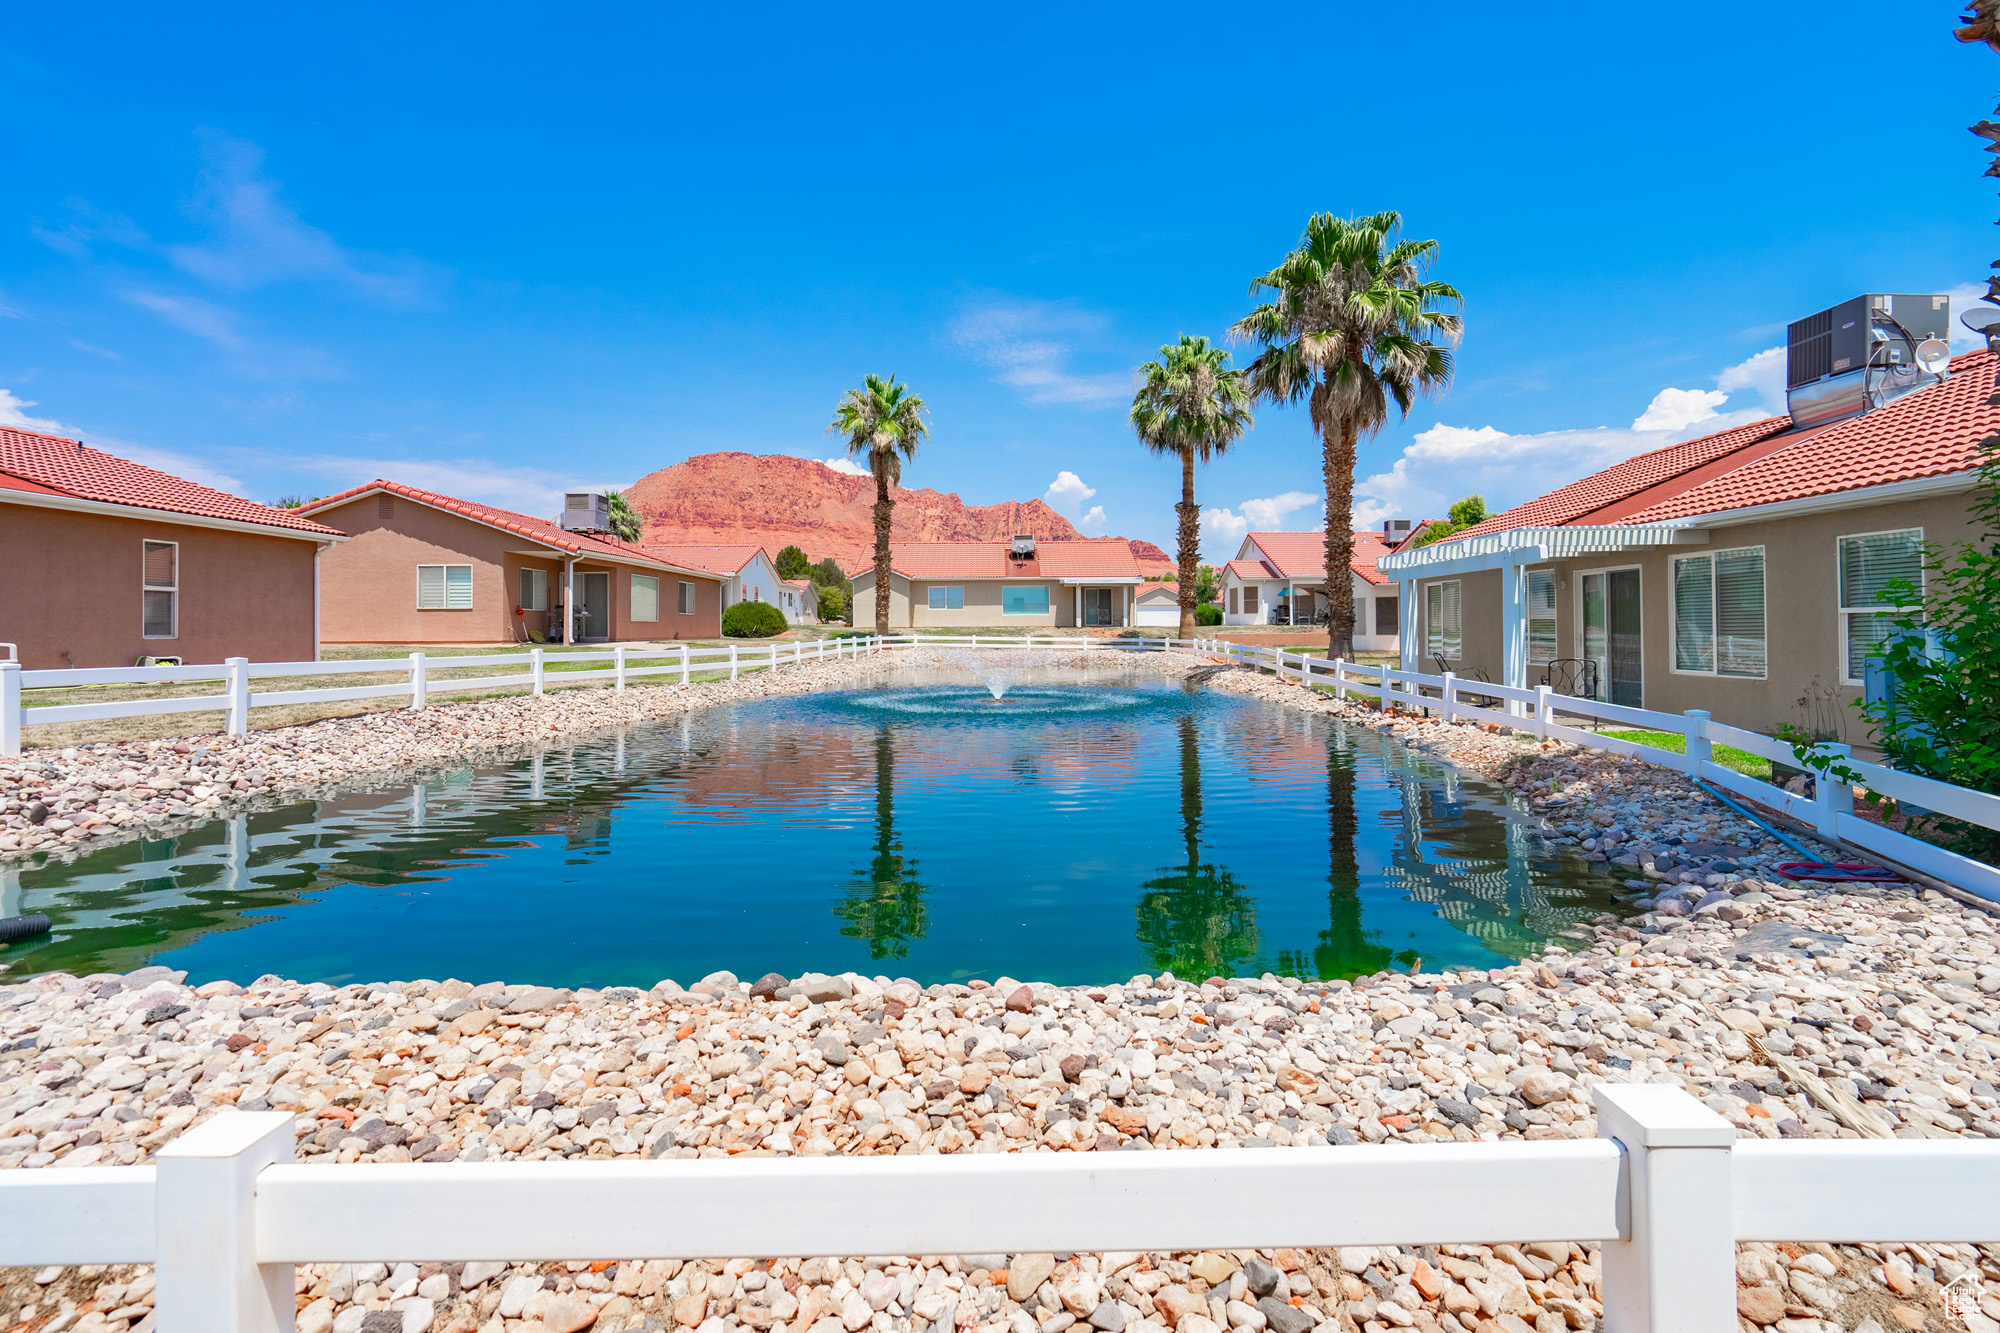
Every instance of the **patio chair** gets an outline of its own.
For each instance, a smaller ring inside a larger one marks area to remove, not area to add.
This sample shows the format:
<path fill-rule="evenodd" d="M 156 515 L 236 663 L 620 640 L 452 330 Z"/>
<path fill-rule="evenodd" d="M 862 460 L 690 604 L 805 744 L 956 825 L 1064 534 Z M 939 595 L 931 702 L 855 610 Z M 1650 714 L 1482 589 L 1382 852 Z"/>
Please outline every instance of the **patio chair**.
<path fill-rule="evenodd" d="M 1460 666 L 1455 672 L 1460 682 L 1471 681 L 1492 684 L 1490 676 L 1483 668 Z M 1496 696 L 1463 694 L 1459 696 L 1474 707 L 1487 708 L 1499 708 L 1503 701 Z M 1440 653 L 1433 653 L 1432 657 L 1440 675 L 1454 673 L 1454 669 Z"/>
<path fill-rule="evenodd" d="M 1594 659 L 1580 658 L 1558 658 L 1547 663 L 1540 684 L 1550 688 L 1553 693 L 1574 697 L 1595 699 L 1598 695 L 1598 665 Z"/>

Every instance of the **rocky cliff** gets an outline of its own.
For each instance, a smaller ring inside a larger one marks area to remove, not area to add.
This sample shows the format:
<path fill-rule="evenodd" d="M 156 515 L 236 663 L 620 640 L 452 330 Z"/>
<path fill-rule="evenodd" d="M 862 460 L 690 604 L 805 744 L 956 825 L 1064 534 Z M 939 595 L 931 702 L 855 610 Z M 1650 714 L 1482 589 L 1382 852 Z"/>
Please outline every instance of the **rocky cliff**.
<path fill-rule="evenodd" d="M 625 498 L 645 520 L 645 542 L 665 544 L 762 544 L 774 551 L 794 543 L 816 560 L 831 555 L 850 571 L 872 560 L 874 484 L 872 478 L 838 473 L 813 459 L 728 452 L 697 456 L 645 476 L 624 490 Z M 906 542 L 998 540 L 1024 533 L 1045 540 L 1086 540 L 1074 525 L 1039 499 L 969 507 L 954 493 L 896 487 L 893 536 Z M 1134 540 L 1128 543 L 1144 569 L 1171 568 L 1172 559 L 1152 543 Z M 1127 541 L 1115 536 L 1087 540 Z"/>

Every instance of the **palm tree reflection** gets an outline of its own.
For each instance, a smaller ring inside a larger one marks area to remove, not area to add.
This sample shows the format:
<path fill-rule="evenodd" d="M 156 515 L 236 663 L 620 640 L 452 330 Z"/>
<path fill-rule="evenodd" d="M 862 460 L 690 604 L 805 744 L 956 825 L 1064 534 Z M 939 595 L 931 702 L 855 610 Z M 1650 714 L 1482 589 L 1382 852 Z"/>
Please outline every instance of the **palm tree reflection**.
<path fill-rule="evenodd" d="M 1360 868 L 1356 850 L 1357 821 L 1354 758 L 1348 738 L 1338 727 L 1329 731 L 1327 763 L 1328 784 L 1329 892 L 1329 927 L 1321 935 L 1313 953 L 1316 972 L 1322 978 L 1349 978 L 1385 969 L 1393 957 L 1390 949 L 1372 941 L 1364 926 L 1360 887 Z"/>
<path fill-rule="evenodd" d="M 834 913 L 846 923 L 839 930 L 843 936 L 868 940 L 871 959 L 906 957 L 912 940 L 923 938 L 928 927 L 923 885 L 918 881 L 916 860 L 905 856 L 894 828 L 894 740 L 892 727 L 882 726 L 875 737 L 876 836 L 871 864 L 857 873 Z"/>
<path fill-rule="evenodd" d="M 1180 718 L 1181 810 L 1186 862 L 1142 884 L 1145 893 L 1137 905 L 1137 938 L 1154 971 L 1168 971 L 1198 981 L 1212 975 L 1237 976 L 1259 950 L 1254 901 L 1227 869 L 1205 864 L 1200 859 L 1201 777 L 1195 718 L 1185 714 Z"/>

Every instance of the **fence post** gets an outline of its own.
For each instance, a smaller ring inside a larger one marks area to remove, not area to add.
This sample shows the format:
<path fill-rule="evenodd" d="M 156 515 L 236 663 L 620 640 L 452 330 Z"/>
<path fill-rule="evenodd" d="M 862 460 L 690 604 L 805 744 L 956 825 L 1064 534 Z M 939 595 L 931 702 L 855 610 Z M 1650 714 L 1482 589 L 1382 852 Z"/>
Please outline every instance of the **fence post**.
<path fill-rule="evenodd" d="M 684 643 L 680 645 L 680 684 L 685 685 L 690 684 L 690 650 L 688 644 Z"/>
<path fill-rule="evenodd" d="M 1535 716 L 1535 726 L 1534 730 L 1538 740 L 1546 741 L 1548 727 L 1553 720 L 1552 690 L 1545 684 L 1536 687 Z"/>
<path fill-rule="evenodd" d="M 1689 775 L 1694 778 L 1706 778 L 1712 763 L 1712 742 L 1707 733 L 1706 726 L 1712 715 L 1708 710 L 1690 709 L 1684 711 L 1686 740 L 1685 747 Z"/>
<path fill-rule="evenodd" d="M 1601 1254 L 1601 1289 L 1606 1333 L 1695 1333 L 1732 1327 L 1736 1317 L 1735 1245 L 1731 1173 L 1734 1130 L 1727 1121 L 1678 1088 L 1668 1085 L 1602 1084 L 1593 1089 L 1599 1137 L 1616 1140 L 1624 1151 L 1624 1240 L 1605 1242 Z"/>
<path fill-rule="evenodd" d="M 1852 756 L 1852 746 L 1841 743 L 1822 743 L 1815 749 L 1833 761 L 1827 768 L 1818 772 L 1815 777 L 1816 814 L 1815 823 L 1818 833 L 1824 838 L 1839 839 L 1839 820 L 1842 815 L 1852 815 L 1854 807 L 1853 790 L 1849 779 L 1837 776 L 1834 770 L 1846 766 L 1841 762 Z"/>
<path fill-rule="evenodd" d="M 739 668 L 739 645 L 731 642 L 729 659 L 730 667 L 729 679 L 734 680 L 738 678 Z"/>
<path fill-rule="evenodd" d="M 613 650 L 614 656 L 614 690 L 621 692 L 627 688 L 626 671 L 626 645 L 616 645 Z"/>
<path fill-rule="evenodd" d="M 537 647 L 530 650 L 531 697 L 540 697 L 544 694 L 545 674 L 545 666 L 544 649 Z"/>
<path fill-rule="evenodd" d="M 1440 702 L 1440 712 L 1442 720 L 1446 723 L 1454 721 L 1456 680 L 1455 674 L 1448 671 L 1443 674 Z"/>
<path fill-rule="evenodd" d="M 249 695 L 248 659 L 241 656 L 226 658 L 226 734 L 234 736 L 248 735 Z"/>
<path fill-rule="evenodd" d="M 1344 700 L 1345 696 L 1344 685 L 1345 660 L 1336 658 L 1333 665 L 1333 671 L 1334 681 L 1333 690 L 1336 700 Z"/>
<path fill-rule="evenodd" d="M 412 710 L 420 710 L 427 707 L 427 675 L 425 655 L 421 652 L 414 652 L 409 655 L 410 668 L 410 698 L 408 707 Z"/>
<path fill-rule="evenodd" d="M 21 694 L 21 663 L 17 660 L 0 660 L 0 758 L 14 758 L 19 756 L 21 744 L 22 707 Z"/>
<path fill-rule="evenodd" d="M 208 1120 L 162 1146 L 156 1153 L 156 1307 L 159 1333 L 285 1333 L 295 1328 L 294 1267 L 256 1264 L 254 1206 L 257 1176 L 266 1166 L 294 1161 L 295 1117 L 289 1112 L 239 1112 Z"/>

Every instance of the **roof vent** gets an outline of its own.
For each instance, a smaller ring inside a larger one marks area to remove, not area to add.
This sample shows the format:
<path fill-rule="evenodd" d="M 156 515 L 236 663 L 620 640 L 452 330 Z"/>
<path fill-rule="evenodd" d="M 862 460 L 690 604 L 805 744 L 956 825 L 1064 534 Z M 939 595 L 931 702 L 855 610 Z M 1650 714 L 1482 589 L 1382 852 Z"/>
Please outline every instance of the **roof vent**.
<path fill-rule="evenodd" d="M 591 533 L 607 533 L 611 530 L 609 496 L 605 493 L 568 493 L 559 523 L 564 530 Z"/>
<path fill-rule="evenodd" d="M 1946 378 L 1949 373 L 1950 301 L 1947 295 L 1866 294 L 1789 324 L 1787 348 L 1787 402 L 1795 427 L 1818 426 L 1863 414 Z"/>
<path fill-rule="evenodd" d="M 1010 554 L 1015 561 L 1025 561 L 1034 557 L 1036 548 L 1036 539 L 1031 535 L 1017 535 L 1012 538 Z"/>

